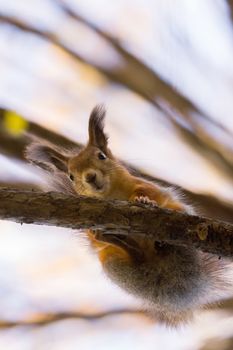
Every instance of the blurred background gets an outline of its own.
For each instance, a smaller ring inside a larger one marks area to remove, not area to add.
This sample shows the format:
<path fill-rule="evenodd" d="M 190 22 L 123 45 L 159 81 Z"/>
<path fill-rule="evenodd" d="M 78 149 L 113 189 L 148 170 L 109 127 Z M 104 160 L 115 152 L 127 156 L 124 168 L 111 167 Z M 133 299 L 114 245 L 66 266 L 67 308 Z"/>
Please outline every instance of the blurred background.
<path fill-rule="evenodd" d="M 201 214 L 233 223 L 233 11 L 233 0 L 120 0 L 116 1 L 98 0 L 0 0 L 0 187 L 10 187 L 22 189 L 37 189 L 44 185 L 43 173 L 26 163 L 22 154 L 26 142 L 23 132 L 28 131 L 62 145 L 86 144 L 87 138 L 87 124 L 90 111 L 98 103 L 105 103 L 108 111 L 106 126 L 110 139 L 110 146 L 115 155 L 145 175 L 180 188 L 188 202 L 192 203 Z M 233 303 L 230 299 L 221 306 L 199 313 L 191 324 L 175 330 L 167 329 L 143 314 L 137 301 L 112 284 L 103 274 L 98 263 L 83 241 L 81 232 L 42 226 L 22 225 L 0 220 L 0 349 L 17 350 L 46 349 L 112 349 L 233 350 Z"/>

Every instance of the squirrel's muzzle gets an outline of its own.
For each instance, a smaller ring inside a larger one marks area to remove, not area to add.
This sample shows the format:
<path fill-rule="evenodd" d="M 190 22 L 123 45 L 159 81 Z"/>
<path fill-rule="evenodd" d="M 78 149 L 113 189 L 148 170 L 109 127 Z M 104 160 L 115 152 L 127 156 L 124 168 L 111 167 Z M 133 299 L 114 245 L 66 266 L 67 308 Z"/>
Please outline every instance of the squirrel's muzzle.
<path fill-rule="evenodd" d="M 96 173 L 94 172 L 88 172 L 85 176 L 85 178 L 86 182 L 90 184 L 94 183 L 95 185 L 96 179 Z"/>

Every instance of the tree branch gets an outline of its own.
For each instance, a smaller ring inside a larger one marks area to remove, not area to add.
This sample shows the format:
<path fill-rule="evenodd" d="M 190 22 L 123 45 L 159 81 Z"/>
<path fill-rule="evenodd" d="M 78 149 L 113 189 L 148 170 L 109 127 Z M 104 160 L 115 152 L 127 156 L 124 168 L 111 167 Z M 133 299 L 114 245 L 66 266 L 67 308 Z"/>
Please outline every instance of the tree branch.
<path fill-rule="evenodd" d="M 105 234 L 133 235 L 137 234 L 148 235 L 153 239 L 179 245 L 191 245 L 202 250 L 207 252 L 224 256 L 233 256 L 233 225 L 218 221 L 196 216 L 192 216 L 185 214 L 156 207 L 146 206 L 142 204 L 137 204 L 133 202 L 113 201 L 106 201 L 93 198 L 69 196 L 59 193 L 52 192 L 46 193 L 39 192 L 21 191 L 5 189 L 0 191 L 0 219 L 11 220 L 20 223 L 50 225 L 75 229 L 98 229 L 103 230 Z"/>
<path fill-rule="evenodd" d="M 80 312 L 64 312 L 51 314 L 47 314 L 39 315 L 35 318 L 27 320 L 7 321 L 9 320 L 0 320 L 0 329 L 13 327 L 20 326 L 20 327 L 25 326 L 29 327 L 38 326 L 45 326 L 50 324 L 54 322 L 70 319 L 78 319 L 88 321 L 98 320 L 106 317 L 110 317 L 120 315 L 134 315 L 143 316 L 147 317 L 146 313 L 142 311 L 134 309 L 117 309 L 115 310 L 103 311 L 98 313 L 88 314 Z"/>
<path fill-rule="evenodd" d="M 200 115 L 204 119 L 221 129 L 229 133 L 229 132 L 221 123 L 217 122 L 207 115 L 204 114 L 204 112 L 199 110 L 192 102 L 179 91 L 179 92 L 168 83 L 163 80 L 159 75 L 144 62 L 134 55 L 123 46 L 117 38 L 113 36 L 108 32 L 103 30 L 94 23 L 89 20 L 81 15 L 69 5 L 63 0 L 53 0 L 64 12 L 67 16 L 77 21 L 78 22 L 82 23 L 95 32 L 104 39 L 118 51 L 124 58 L 128 66 L 135 66 L 135 70 L 144 73 L 143 75 L 145 75 L 144 71 L 148 73 L 148 76 L 153 77 L 155 81 L 153 94 L 161 96 L 165 100 L 172 106 L 173 106 L 182 114 L 182 118 L 190 122 L 194 126 L 200 127 L 193 116 L 194 112 Z M 146 79 L 148 82 L 148 78 L 146 75 Z"/>
<path fill-rule="evenodd" d="M 9 133 L 6 129 L 4 125 L 4 120 L 7 110 L 1 107 L 0 108 L 0 151 L 5 154 L 9 156 L 13 156 L 15 158 L 21 159 L 25 160 L 24 155 L 24 151 L 27 143 L 27 139 L 23 134 L 15 136 Z M 82 145 L 69 139 L 62 135 L 54 131 L 48 129 L 34 122 L 27 120 L 27 132 L 49 141 L 56 144 L 66 148 L 75 148 L 77 149 L 82 147 Z"/>
<path fill-rule="evenodd" d="M 173 186 L 183 193 L 188 202 L 192 203 L 193 206 L 198 208 L 202 214 L 217 219 L 233 223 L 233 204 L 225 202 L 213 196 L 201 194 L 197 194 L 174 184 L 153 176 L 143 173 L 130 165 L 123 162 L 126 167 L 134 174 L 150 181 L 155 182 L 167 187 Z M 20 135 L 16 137 L 10 134 L 4 129 L 4 125 L 3 123 L 5 110 L 0 107 L 0 152 L 8 156 L 25 161 L 24 152 L 26 146 L 28 142 L 24 135 Z M 74 142 L 69 139 L 38 124 L 27 120 L 27 131 L 35 135 L 65 148 L 73 148 L 78 149 L 84 147 L 80 143 Z M 11 187 L 19 189 L 18 185 L 2 183 L 0 187 Z M 35 185 L 28 185 L 27 188 L 34 188 Z M 27 187 L 23 186 L 25 190 Z"/>
<path fill-rule="evenodd" d="M 226 0 L 227 4 L 228 4 L 231 18 L 233 21 L 233 0 Z"/>

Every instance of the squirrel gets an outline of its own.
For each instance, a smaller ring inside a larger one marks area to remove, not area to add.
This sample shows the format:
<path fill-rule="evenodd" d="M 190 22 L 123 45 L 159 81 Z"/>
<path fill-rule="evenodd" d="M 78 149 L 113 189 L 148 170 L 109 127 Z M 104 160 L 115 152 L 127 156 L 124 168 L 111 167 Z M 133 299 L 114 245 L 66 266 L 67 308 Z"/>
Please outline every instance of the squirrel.
<path fill-rule="evenodd" d="M 172 245 L 161 242 L 157 242 L 150 237 L 135 234 L 128 237 L 118 234 L 105 234 L 99 230 L 87 230 L 86 236 L 97 255 L 107 276 L 121 288 L 142 300 L 145 308 L 159 320 L 170 326 L 175 326 L 186 322 L 192 319 L 194 311 L 219 300 L 221 298 L 230 296 L 233 283 L 229 274 L 230 264 L 224 259 L 220 260 L 218 256 L 203 252 L 193 247 Z M 104 123 L 106 111 L 103 105 L 97 105 L 91 112 L 89 120 L 89 139 L 87 145 L 81 150 L 66 150 L 47 141 L 35 138 L 27 147 L 25 153 L 26 158 L 52 175 L 52 183 L 49 188 L 69 194 L 82 195 L 105 199 L 114 199 L 139 202 L 188 213 L 194 214 L 193 208 L 185 203 L 175 191 L 131 174 L 126 167 L 114 157 L 108 146 L 108 137 L 104 130 Z"/>

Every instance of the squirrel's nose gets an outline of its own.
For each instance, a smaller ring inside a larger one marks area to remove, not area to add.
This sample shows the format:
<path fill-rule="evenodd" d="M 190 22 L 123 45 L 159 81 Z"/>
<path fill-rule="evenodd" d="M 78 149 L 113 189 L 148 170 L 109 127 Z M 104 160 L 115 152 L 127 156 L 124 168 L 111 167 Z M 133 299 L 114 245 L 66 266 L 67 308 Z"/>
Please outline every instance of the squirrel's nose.
<path fill-rule="evenodd" d="M 88 173 L 87 173 L 85 177 L 87 183 L 94 183 L 96 179 L 96 173 L 92 172 Z"/>

